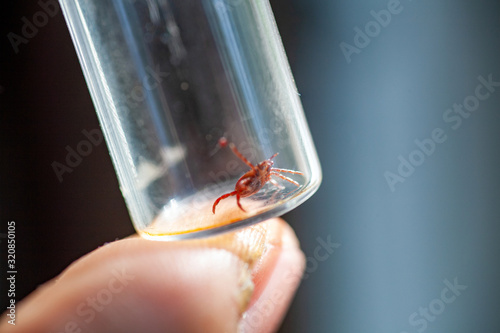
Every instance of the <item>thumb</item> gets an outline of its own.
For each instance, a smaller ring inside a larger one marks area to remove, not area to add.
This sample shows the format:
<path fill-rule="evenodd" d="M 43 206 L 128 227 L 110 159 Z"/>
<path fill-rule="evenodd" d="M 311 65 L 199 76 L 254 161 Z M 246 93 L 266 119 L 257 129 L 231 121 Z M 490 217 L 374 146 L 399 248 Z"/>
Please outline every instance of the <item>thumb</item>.
<path fill-rule="evenodd" d="M 8 317 L 4 313 L 0 328 L 2 332 L 78 333 L 83 332 L 215 332 L 273 332 L 277 329 L 289 305 L 300 280 L 305 261 L 295 236 L 290 227 L 280 219 L 276 219 L 230 233 L 206 239 L 175 242 L 156 242 L 134 237 L 111 243 L 96 250 L 75 262 L 58 277 L 42 286 L 21 302 L 17 309 L 15 326 L 7 323 Z"/>

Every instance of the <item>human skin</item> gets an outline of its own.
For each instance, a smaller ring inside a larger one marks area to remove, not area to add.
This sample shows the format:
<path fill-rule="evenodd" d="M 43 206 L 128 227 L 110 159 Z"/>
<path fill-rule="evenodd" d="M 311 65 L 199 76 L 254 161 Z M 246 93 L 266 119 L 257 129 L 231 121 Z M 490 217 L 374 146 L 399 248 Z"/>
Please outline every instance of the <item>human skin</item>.
<path fill-rule="evenodd" d="M 238 231 L 206 239 L 172 242 L 161 242 L 151 241 L 134 236 L 105 245 L 77 260 L 56 278 L 46 283 L 16 305 L 16 326 L 9 324 L 7 313 L 3 313 L 0 323 L 0 332 L 40 333 L 85 332 L 103 333 L 124 332 L 250 332 L 276 332 L 299 284 L 305 265 L 305 259 L 293 230 L 282 219 L 273 219 Z"/>

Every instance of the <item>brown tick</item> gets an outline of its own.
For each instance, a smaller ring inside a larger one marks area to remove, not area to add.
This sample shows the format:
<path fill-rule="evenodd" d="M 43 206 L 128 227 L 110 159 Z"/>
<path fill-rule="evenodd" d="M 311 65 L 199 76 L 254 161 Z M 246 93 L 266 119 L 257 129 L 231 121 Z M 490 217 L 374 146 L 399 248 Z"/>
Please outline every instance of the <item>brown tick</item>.
<path fill-rule="evenodd" d="M 235 190 L 219 197 L 213 204 L 213 213 L 215 214 L 216 207 L 220 201 L 231 196 L 236 196 L 237 205 L 242 211 L 246 212 L 240 203 L 240 198 L 251 196 L 258 192 L 268 181 L 278 187 L 283 188 L 270 176 L 275 176 L 287 181 L 297 186 L 301 186 L 297 182 L 281 174 L 281 172 L 295 174 L 303 175 L 302 172 L 284 169 L 279 169 L 271 167 L 275 163 L 271 160 L 279 154 L 277 152 L 268 159 L 263 161 L 256 165 L 251 164 L 238 150 L 233 143 L 229 143 L 229 145 L 235 155 L 252 169 L 239 178 L 235 186 Z M 225 147 L 228 143 L 226 138 L 222 137 L 219 140 L 220 147 Z"/>

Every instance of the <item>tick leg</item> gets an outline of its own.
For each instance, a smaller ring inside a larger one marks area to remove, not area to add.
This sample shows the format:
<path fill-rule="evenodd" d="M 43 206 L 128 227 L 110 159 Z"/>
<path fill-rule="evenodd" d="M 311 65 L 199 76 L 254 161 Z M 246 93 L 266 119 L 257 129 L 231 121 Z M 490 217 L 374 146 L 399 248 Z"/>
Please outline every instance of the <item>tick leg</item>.
<path fill-rule="evenodd" d="M 287 173 L 303 175 L 303 173 L 302 172 L 286 169 L 284 169 L 272 168 L 271 171 L 278 172 L 283 172 Z"/>
<path fill-rule="evenodd" d="M 245 208 L 244 210 L 240 203 L 240 195 L 238 194 L 236 194 L 237 205 L 238 205 L 240 209 L 244 212 L 246 212 Z"/>
<path fill-rule="evenodd" d="M 255 169 L 255 166 L 250 163 L 239 151 L 233 143 L 230 143 L 229 146 L 232 150 L 234 154 L 238 157 L 246 164 L 252 169 Z"/>
<path fill-rule="evenodd" d="M 285 188 L 276 181 L 277 180 L 271 179 L 268 181 L 275 186 L 282 190 Z"/>
<path fill-rule="evenodd" d="M 214 203 L 213 208 L 213 214 L 215 214 L 215 211 L 216 207 L 220 201 L 228 197 L 232 196 L 237 195 L 238 204 L 239 206 L 239 196 L 236 191 L 234 191 L 223 195 L 217 199 Z M 241 207 L 241 206 L 239 207 L 243 210 Z"/>
<path fill-rule="evenodd" d="M 279 153 L 276 153 L 270 157 L 269 160 L 271 160 L 276 157 Z"/>
<path fill-rule="evenodd" d="M 285 176 L 280 174 L 277 172 L 271 172 L 271 176 L 272 175 L 276 176 L 293 184 L 297 186 L 300 186 L 299 183 Z"/>

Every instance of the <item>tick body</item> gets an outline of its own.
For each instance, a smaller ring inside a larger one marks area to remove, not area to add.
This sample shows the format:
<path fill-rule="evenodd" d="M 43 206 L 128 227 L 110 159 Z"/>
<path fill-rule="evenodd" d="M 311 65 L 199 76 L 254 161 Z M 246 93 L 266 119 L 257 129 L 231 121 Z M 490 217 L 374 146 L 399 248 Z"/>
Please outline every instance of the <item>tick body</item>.
<path fill-rule="evenodd" d="M 214 202 L 212 211 L 215 214 L 216 207 L 221 200 L 232 196 L 236 196 L 237 205 L 242 211 L 246 212 L 244 208 L 241 205 L 240 198 L 248 197 L 253 195 L 259 191 L 267 182 L 269 182 L 278 187 L 282 187 L 270 176 L 275 176 L 287 181 L 297 186 L 301 186 L 297 182 L 281 174 L 282 173 L 286 173 L 303 175 L 302 172 L 292 170 L 272 168 L 275 162 L 271 160 L 279 154 L 277 152 L 268 159 L 263 161 L 256 165 L 251 163 L 241 154 L 233 143 L 229 143 L 229 146 L 235 155 L 251 168 L 250 170 L 240 177 L 235 186 L 235 190 L 221 196 Z M 219 145 L 224 148 L 228 143 L 226 138 L 223 137 L 219 139 Z"/>

